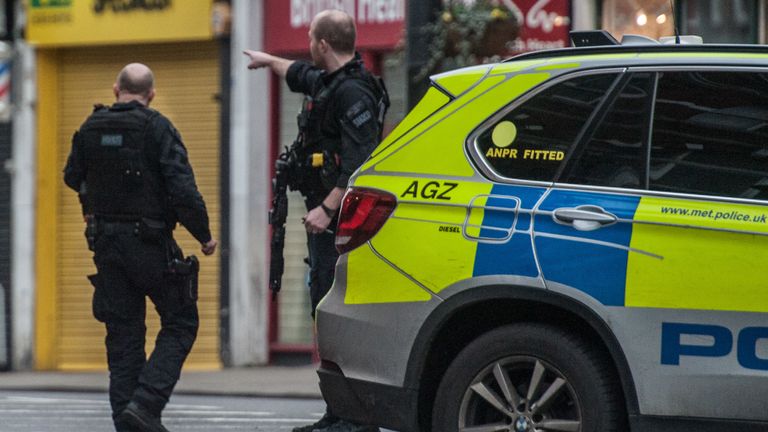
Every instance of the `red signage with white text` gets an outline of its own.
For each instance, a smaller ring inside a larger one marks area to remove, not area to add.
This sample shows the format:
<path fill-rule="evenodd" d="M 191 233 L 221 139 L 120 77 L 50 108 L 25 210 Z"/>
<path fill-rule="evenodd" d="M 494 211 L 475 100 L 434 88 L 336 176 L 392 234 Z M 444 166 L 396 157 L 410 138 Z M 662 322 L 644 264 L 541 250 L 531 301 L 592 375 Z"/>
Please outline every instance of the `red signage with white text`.
<path fill-rule="evenodd" d="M 265 50 L 273 53 L 308 52 L 308 32 L 311 21 L 316 14 L 327 9 L 337 9 L 345 11 L 355 18 L 357 29 L 357 48 L 365 50 L 392 50 L 404 36 L 405 14 L 406 7 L 405 0 L 265 0 Z"/>
<path fill-rule="evenodd" d="M 521 25 L 518 39 L 507 44 L 510 53 L 515 53 L 546 49 L 564 48 L 570 46 L 569 32 L 571 27 L 570 0 L 499 0 L 500 5 L 504 6 L 514 14 Z"/>

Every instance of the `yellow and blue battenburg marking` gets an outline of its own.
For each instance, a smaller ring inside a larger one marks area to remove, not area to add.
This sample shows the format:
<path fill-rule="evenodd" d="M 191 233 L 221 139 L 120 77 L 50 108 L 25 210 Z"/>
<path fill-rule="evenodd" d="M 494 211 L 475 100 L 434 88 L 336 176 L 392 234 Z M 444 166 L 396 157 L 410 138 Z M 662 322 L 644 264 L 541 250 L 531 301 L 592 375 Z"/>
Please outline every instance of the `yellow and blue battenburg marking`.
<path fill-rule="evenodd" d="M 356 185 L 383 188 L 399 195 L 399 204 L 393 216 L 366 247 L 350 252 L 347 303 L 409 302 L 430 300 L 429 292 L 438 293 L 459 281 L 486 275 L 506 275 L 543 278 L 546 283 L 557 283 L 580 290 L 607 306 L 754 311 L 768 312 L 768 287 L 761 270 L 768 259 L 768 209 L 758 205 L 734 204 L 557 189 L 550 191 L 544 199 L 546 187 L 503 185 L 486 182 L 379 176 L 361 176 Z M 556 222 L 552 215 L 557 209 L 578 207 L 585 205 L 596 206 L 615 216 L 615 222 L 591 231 L 580 231 L 567 224 Z M 369 278 L 371 269 L 379 276 L 375 279 Z"/>
<path fill-rule="evenodd" d="M 531 234 L 531 213 L 538 201 L 545 192 L 545 188 L 498 185 L 494 185 L 485 207 L 480 238 L 485 240 L 478 243 L 474 263 L 473 276 L 498 275 L 515 275 L 531 277 L 539 277 L 532 247 Z M 504 228 L 514 228 L 508 241 L 503 241 Z M 512 201 L 507 197 L 516 197 L 519 201 L 516 210 L 516 214 L 502 209 L 515 210 L 516 201 Z M 511 226 L 510 220 L 516 222 Z"/>
<path fill-rule="evenodd" d="M 759 205 L 650 197 L 643 197 L 636 212 L 631 248 L 648 250 L 664 258 L 656 259 L 646 255 L 634 253 L 629 256 L 627 273 L 626 306 L 757 312 L 768 312 L 768 282 L 763 271 L 768 260 L 768 207 Z"/>
<path fill-rule="evenodd" d="M 632 220 L 640 198 L 560 190 L 553 190 L 538 209 L 539 214 L 534 222 L 536 234 L 535 244 L 537 256 L 546 280 L 567 285 L 585 292 L 604 304 L 619 306 L 624 305 L 625 279 L 632 226 L 628 223 L 618 223 L 590 232 L 578 231 L 569 226 L 556 223 L 550 214 L 554 209 L 590 204 L 600 206 L 622 219 Z M 478 244 L 473 275 L 515 275 L 531 277 L 539 276 L 533 249 L 531 215 L 546 189 L 541 187 L 495 185 L 491 193 L 494 197 L 513 196 L 520 199 L 514 233 L 508 242 L 487 241 Z M 482 224 L 484 236 L 490 241 L 500 232 L 489 228 L 507 226 L 510 213 L 486 208 Z M 501 208 L 512 203 L 509 199 L 489 198 L 487 208 Z"/>
<path fill-rule="evenodd" d="M 545 282 L 562 284 L 580 290 L 607 306 L 614 306 L 768 312 L 768 287 L 761 270 L 768 259 L 768 208 L 763 206 L 554 189 L 549 193 L 536 211 L 534 253 L 531 244 L 530 214 L 544 192 L 543 188 L 494 185 L 486 205 L 481 233 L 474 264 L 473 276 L 494 275 L 538 276 L 536 257 Z M 584 205 L 598 206 L 616 217 L 616 222 L 592 231 L 579 231 L 569 225 L 556 222 L 552 215 L 555 210 Z M 516 213 L 512 237 L 503 242 L 504 228 L 510 226 L 509 218 Z"/>
<path fill-rule="evenodd" d="M 627 264 L 632 233 L 632 224 L 620 221 L 593 231 L 579 231 L 570 226 L 555 222 L 550 212 L 560 208 L 574 208 L 586 204 L 600 207 L 620 220 L 632 221 L 640 200 L 637 196 L 616 195 L 565 190 L 553 190 L 539 207 L 539 212 L 546 212 L 537 216 L 535 222 L 537 254 L 545 280 L 567 285 L 585 292 L 605 305 L 612 306 L 623 306 L 625 301 L 625 292 Z"/>

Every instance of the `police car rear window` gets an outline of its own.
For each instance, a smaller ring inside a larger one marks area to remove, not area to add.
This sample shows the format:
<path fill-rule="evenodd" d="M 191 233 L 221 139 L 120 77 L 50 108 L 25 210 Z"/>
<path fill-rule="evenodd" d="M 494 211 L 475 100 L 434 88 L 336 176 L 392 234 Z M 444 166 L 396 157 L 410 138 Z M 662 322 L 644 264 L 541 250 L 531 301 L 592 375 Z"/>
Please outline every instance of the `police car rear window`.
<path fill-rule="evenodd" d="M 660 73 L 655 106 L 650 165 L 650 188 L 655 190 L 754 199 L 768 199 L 768 73 L 733 71 L 682 71 Z"/>
<path fill-rule="evenodd" d="M 627 76 L 617 87 L 616 96 L 598 117 L 596 126 L 583 137 L 580 147 L 575 149 L 563 174 L 557 181 L 566 183 L 625 188 L 645 188 L 645 171 L 647 156 L 647 146 L 652 109 L 653 95 L 656 73 L 642 72 Z"/>
<path fill-rule="evenodd" d="M 614 73 L 589 75 L 576 77 L 547 88 L 494 122 L 477 137 L 476 142 L 477 150 L 491 168 L 502 177 L 541 181 L 552 181 L 561 164 L 565 161 L 572 145 L 585 127 L 593 112 L 599 107 L 618 75 Z"/>

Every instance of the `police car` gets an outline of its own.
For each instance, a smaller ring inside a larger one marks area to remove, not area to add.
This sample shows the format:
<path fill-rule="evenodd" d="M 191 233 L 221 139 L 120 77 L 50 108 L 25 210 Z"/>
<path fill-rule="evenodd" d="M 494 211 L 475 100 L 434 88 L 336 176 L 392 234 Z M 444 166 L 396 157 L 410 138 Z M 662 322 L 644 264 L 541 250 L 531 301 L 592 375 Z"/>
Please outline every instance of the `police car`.
<path fill-rule="evenodd" d="M 320 305 L 317 320 L 321 360 L 319 372 L 323 395 L 334 414 L 401 431 L 469 432 L 618 431 L 768 431 L 768 79 L 768 47 L 673 43 L 669 45 L 634 37 L 619 45 L 602 33 L 582 33 L 573 40 L 593 45 L 521 55 L 499 64 L 477 66 L 434 76 L 427 94 L 354 176 L 343 202 L 336 240 L 340 255 L 334 287 Z"/>

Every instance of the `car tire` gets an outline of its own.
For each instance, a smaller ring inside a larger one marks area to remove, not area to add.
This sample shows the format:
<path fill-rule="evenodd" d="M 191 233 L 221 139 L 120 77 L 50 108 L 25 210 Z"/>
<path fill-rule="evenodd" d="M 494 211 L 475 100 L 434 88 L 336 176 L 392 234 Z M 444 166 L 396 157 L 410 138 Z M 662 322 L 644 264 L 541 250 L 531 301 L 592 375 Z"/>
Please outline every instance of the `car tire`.
<path fill-rule="evenodd" d="M 617 378 L 605 357 L 586 340 L 579 336 L 550 325 L 534 323 L 519 323 L 498 328 L 483 335 L 463 349 L 450 365 L 439 385 L 432 416 L 432 432 L 456 432 L 471 428 L 477 431 L 542 432 L 548 431 L 609 432 L 627 430 L 626 417 Z"/>

